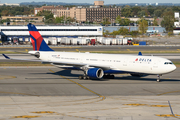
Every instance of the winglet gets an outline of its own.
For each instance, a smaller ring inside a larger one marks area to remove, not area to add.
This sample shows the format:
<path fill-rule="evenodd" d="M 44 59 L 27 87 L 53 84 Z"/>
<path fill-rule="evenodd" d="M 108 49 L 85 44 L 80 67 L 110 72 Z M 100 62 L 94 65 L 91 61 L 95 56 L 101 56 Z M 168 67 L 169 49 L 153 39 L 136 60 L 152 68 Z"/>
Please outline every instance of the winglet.
<path fill-rule="evenodd" d="M 10 57 L 9 57 L 4 54 L 2 54 L 6 59 L 10 59 Z"/>
<path fill-rule="evenodd" d="M 142 53 L 140 52 L 139 51 L 138 55 L 142 56 Z"/>

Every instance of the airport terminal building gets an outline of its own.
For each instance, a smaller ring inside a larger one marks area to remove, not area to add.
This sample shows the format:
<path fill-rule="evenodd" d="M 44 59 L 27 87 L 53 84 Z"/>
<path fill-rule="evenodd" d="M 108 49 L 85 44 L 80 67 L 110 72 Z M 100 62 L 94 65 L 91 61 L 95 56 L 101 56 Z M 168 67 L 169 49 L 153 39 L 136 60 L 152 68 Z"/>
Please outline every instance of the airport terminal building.
<path fill-rule="evenodd" d="M 84 37 L 101 37 L 103 34 L 103 27 L 101 26 L 36 26 L 41 35 L 45 38 L 52 37 L 60 38 L 63 37 L 73 38 Z M 3 41 L 12 40 L 13 38 L 17 38 L 22 41 L 30 41 L 29 33 L 28 28 L 27 26 L 0 26 L 0 39 Z"/>

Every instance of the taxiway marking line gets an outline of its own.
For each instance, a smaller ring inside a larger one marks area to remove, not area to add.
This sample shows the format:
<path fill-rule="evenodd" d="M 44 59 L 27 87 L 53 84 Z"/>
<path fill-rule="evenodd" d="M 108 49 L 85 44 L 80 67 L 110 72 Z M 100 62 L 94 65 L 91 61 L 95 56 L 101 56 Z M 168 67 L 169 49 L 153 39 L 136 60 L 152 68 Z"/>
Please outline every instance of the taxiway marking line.
<path fill-rule="evenodd" d="M 172 92 L 167 92 L 156 95 L 159 96 L 167 94 L 172 93 L 180 92 L 180 91 L 170 91 Z"/>
<path fill-rule="evenodd" d="M 143 104 L 134 103 L 130 104 L 123 104 L 123 105 L 136 106 L 142 106 L 155 107 L 169 107 L 169 105 L 155 105 Z"/>
<path fill-rule="evenodd" d="M 33 116 L 27 115 L 23 115 L 21 116 L 14 116 L 11 118 L 27 118 L 27 119 L 40 117 L 42 116 Z"/>
<path fill-rule="evenodd" d="M 180 119 L 178 116 L 180 116 L 180 115 L 176 114 L 172 115 L 173 114 L 155 114 L 156 116 L 163 117 L 173 117 L 179 119 Z"/>
<path fill-rule="evenodd" d="M 105 100 L 106 98 L 106 97 L 95 92 L 87 88 L 79 83 L 65 77 L 61 75 L 58 75 L 65 79 L 71 82 L 76 84 L 81 87 L 94 94 L 99 95 L 97 96 L 102 97 L 102 100 Z M 49 69 L 49 71 L 53 72 L 54 74 L 55 72 L 53 70 Z"/>
<path fill-rule="evenodd" d="M 92 118 L 81 117 L 79 116 L 69 115 L 64 113 L 60 113 L 51 111 L 38 111 L 34 112 L 30 112 L 32 113 L 41 114 L 42 116 L 39 117 L 51 116 L 55 116 L 58 115 L 59 116 L 60 115 L 65 116 L 78 118 L 87 119 L 93 120 Z M 15 117 L 18 118 L 23 118 L 21 116 L 19 117 Z M 97 120 L 95 118 L 94 120 Z M 44 115 L 42 115 L 42 114 L 43 114 Z"/>
<path fill-rule="evenodd" d="M 4 75 L 0 75 L 0 80 L 9 79 L 16 78 L 16 76 L 12 76 Z"/>

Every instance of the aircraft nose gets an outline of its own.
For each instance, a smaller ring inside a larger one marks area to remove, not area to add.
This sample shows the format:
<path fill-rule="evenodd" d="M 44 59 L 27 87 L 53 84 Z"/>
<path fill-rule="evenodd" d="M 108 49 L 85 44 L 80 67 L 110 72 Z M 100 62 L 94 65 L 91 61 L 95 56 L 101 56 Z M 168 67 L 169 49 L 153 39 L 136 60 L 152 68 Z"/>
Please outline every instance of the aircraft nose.
<path fill-rule="evenodd" d="M 176 68 L 176 66 L 174 65 L 173 72 Z"/>
<path fill-rule="evenodd" d="M 173 64 L 171 67 L 171 72 L 175 70 L 176 68 L 175 64 L 174 66 Z"/>

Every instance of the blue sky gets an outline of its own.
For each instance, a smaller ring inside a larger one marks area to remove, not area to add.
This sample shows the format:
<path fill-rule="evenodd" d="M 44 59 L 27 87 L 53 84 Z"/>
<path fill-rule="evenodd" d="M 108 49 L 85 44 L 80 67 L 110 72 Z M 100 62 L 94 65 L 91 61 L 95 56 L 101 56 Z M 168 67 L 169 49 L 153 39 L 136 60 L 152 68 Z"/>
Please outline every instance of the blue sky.
<path fill-rule="evenodd" d="M 180 3 L 179 0 L 104 0 L 104 3 L 107 4 L 111 4 L 126 3 Z M 58 0 L 51 0 L 53 1 L 45 0 L 33 0 L 36 2 L 43 2 L 41 1 L 45 2 L 43 1 L 50 2 L 59 2 L 74 3 L 82 3 L 86 2 L 84 3 L 89 3 L 93 4 L 94 2 L 94 0 L 88 0 L 84 1 L 80 0 L 62 0 L 64 1 Z M 17 3 L 26 2 L 28 1 L 23 0 L 15 0 L 17 1 L 13 0 L 0 0 L 2 4 L 3 3 Z M 28 2 L 32 2 L 33 1 L 29 1 Z"/>

